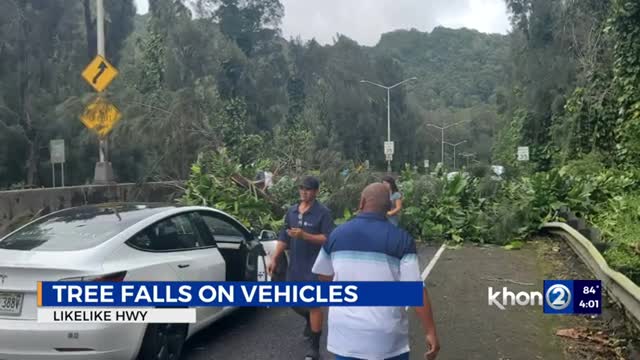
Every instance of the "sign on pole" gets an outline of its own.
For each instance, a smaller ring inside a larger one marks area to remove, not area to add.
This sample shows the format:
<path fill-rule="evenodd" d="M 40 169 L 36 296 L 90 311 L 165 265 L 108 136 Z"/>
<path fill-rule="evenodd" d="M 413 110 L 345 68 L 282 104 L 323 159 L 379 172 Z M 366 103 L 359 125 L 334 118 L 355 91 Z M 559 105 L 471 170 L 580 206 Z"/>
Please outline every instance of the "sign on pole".
<path fill-rule="evenodd" d="M 429 160 L 424 160 L 424 167 L 427 168 L 429 167 Z"/>
<path fill-rule="evenodd" d="M 115 106 L 107 101 L 99 97 L 87 106 L 80 118 L 84 125 L 89 129 L 95 132 L 101 138 L 103 138 L 110 133 L 116 123 L 120 120 L 121 114 Z"/>
<path fill-rule="evenodd" d="M 101 92 L 105 90 L 115 78 L 118 74 L 118 70 L 112 65 L 101 55 L 97 55 L 90 64 L 86 67 L 82 73 L 82 76 L 96 91 Z"/>
<path fill-rule="evenodd" d="M 64 188 L 64 174 L 65 152 L 65 144 L 64 139 L 54 139 L 50 141 L 50 160 L 52 168 L 52 184 L 55 188 L 55 164 L 61 164 L 61 175 L 62 185 Z"/>
<path fill-rule="evenodd" d="M 517 157 L 518 161 L 529 161 L 529 147 L 525 146 L 523 147 L 518 147 L 517 153 Z"/>
<path fill-rule="evenodd" d="M 50 156 L 51 160 L 50 160 L 52 164 L 60 164 L 65 162 L 65 144 L 64 139 L 55 139 L 50 141 Z"/>
<path fill-rule="evenodd" d="M 384 151 L 385 155 L 393 155 L 394 153 L 394 142 L 392 141 L 385 141 L 384 144 Z"/>

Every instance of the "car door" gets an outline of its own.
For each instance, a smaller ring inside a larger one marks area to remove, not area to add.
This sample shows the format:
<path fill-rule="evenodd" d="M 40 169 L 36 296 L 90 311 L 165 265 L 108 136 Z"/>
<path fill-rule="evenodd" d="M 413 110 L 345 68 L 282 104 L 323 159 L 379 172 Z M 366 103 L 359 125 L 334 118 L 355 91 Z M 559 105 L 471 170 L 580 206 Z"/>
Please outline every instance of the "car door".
<path fill-rule="evenodd" d="M 181 281 L 224 281 L 226 276 L 226 266 L 225 261 L 215 243 L 211 242 L 198 228 L 197 215 L 194 211 L 171 216 L 155 223 L 128 241 L 135 247 L 146 249 L 155 252 L 170 253 L 172 260 L 168 263 Z M 193 330 L 197 331 L 208 324 L 222 309 L 218 307 L 202 307 L 196 309 L 197 323 L 193 325 Z"/>
<path fill-rule="evenodd" d="M 206 229 L 225 259 L 227 264 L 227 281 L 266 281 L 266 276 L 265 254 L 262 244 L 239 222 L 233 218 L 222 213 L 212 211 L 208 212 L 204 211 L 199 213 Z"/>

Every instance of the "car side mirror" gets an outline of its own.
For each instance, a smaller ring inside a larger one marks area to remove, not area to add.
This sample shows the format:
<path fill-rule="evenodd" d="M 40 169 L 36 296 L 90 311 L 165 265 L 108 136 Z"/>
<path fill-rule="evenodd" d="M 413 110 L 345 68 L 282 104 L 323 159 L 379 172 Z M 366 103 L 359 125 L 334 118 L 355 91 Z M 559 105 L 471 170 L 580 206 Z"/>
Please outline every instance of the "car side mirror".
<path fill-rule="evenodd" d="M 273 240 L 277 240 L 277 235 L 274 231 L 268 230 L 263 230 L 260 232 L 259 239 L 261 241 L 266 241 Z"/>

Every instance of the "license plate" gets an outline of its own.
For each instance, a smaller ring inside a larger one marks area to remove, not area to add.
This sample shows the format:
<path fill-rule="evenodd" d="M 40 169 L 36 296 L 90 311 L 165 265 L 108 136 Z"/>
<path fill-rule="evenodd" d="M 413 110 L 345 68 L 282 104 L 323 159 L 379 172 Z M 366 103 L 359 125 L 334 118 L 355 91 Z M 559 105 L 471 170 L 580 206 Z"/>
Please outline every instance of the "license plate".
<path fill-rule="evenodd" d="M 0 315 L 20 315 L 22 307 L 23 298 L 23 294 L 19 293 L 0 292 Z"/>

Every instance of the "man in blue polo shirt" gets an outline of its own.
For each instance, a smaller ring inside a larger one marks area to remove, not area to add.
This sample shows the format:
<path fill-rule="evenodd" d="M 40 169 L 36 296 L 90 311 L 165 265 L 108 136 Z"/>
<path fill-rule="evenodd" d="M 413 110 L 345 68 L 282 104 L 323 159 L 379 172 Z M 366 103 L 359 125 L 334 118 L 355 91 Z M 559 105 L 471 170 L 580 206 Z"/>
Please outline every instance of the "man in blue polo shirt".
<path fill-rule="evenodd" d="M 285 217 L 285 223 L 280 233 L 277 247 L 272 255 L 268 270 L 271 275 L 278 264 L 277 263 L 285 249 L 289 248 L 289 266 L 287 270 L 287 280 L 305 282 L 318 281 L 318 277 L 312 272 L 312 267 L 322 246 L 328 238 L 334 227 L 334 222 L 330 210 L 315 199 L 319 190 L 319 182 L 316 178 L 309 176 L 303 179 L 299 186 L 300 203 L 290 207 Z M 306 324 L 304 334 L 307 339 L 309 346 L 306 357 L 314 360 L 319 358 L 319 348 L 323 319 L 321 308 L 294 308 L 295 311 L 306 319 Z"/>
<path fill-rule="evenodd" d="M 366 187 L 362 193 L 359 213 L 355 218 L 336 228 L 322 247 L 313 270 L 323 281 L 422 281 L 414 240 L 407 232 L 387 221 L 385 215 L 390 207 L 388 191 L 382 183 L 375 183 Z M 408 314 L 404 307 L 337 307 L 329 307 L 327 348 L 338 359 L 353 359 L 382 360 L 386 359 L 409 360 L 409 327 Z M 426 359 L 435 359 L 439 348 L 430 302 L 426 289 L 423 289 L 423 306 L 415 308 L 424 328 L 428 350 Z"/>

